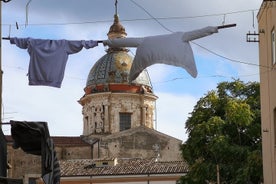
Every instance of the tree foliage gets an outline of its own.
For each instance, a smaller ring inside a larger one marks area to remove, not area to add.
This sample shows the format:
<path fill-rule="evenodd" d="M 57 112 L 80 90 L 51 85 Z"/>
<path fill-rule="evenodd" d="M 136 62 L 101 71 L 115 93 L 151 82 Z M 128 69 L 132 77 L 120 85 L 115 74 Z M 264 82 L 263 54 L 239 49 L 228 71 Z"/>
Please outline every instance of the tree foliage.
<path fill-rule="evenodd" d="M 217 89 L 209 92 L 197 102 L 190 116 L 186 122 L 186 127 L 188 135 L 188 139 L 181 147 L 183 157 L 189 165 L 189 173 L 181 179 L 181 183 L 216 183 L 217 179 L 217 165 L 219 169 L 219 178 L 221 183 L 260 183 L 262 180 L 262 166 L 261 143 L 261 128 L 260 105 L 260 100 L 259 83 L 255 82 L 245 83 L 239 80 L 231 82 L 223 82 L 218 84 Z"/>

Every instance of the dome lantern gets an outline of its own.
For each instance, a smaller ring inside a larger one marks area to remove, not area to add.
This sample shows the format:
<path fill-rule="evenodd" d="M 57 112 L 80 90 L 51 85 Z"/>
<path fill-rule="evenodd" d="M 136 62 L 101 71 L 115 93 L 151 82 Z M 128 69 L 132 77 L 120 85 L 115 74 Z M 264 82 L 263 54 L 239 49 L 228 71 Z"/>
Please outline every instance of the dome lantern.
<path fill-rule="evenodd" d="M 128 35 L 127 34 L 124 27 L 122 25 L 119 20 L 119 18 L 117 14 L 114 15 L 114 19 L 113 26 L 112 24 L 107 35 L 109 39 L 120 38 L 124 38 Z"/>

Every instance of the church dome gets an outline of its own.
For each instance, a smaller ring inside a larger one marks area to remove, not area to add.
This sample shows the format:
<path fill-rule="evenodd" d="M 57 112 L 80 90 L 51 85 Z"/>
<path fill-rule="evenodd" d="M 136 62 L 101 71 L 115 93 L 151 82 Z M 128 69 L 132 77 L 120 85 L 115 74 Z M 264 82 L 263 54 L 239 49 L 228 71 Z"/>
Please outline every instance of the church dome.
<path fill-rule="evenodd" d="M 116 52 L 111 52 L 106 54 L 96 62 L 90 71 L 87 80 L 86 86 L 96 85 L 103 84 L 112 83 L 116 83 L 129 84 L 129 74 L 133 59 L 126 51 L 118 51 Z M 146 70 L 144 70 L 135 80 L 131 82 L 132 84 L 139 85 L 144 85 L 149 87 L 153 87 L 151 85 L 149 76 Z"/>
<path fill-rule="evenodd" d="M 90 71 L 88 76 L 86 85 L 85 89 L 85 93 L 88 94 L 96 92 L 110 91 L 111 92 L 119 91 L 122 92 L 152 92 L 152 87 L 149 76 L 145 69 L 134 81 L 129 81 L 129 75 L 133 59 L 128 53 L 128 49 L 124 48 L 108 48 L 107 53 L 96 62 Z M 109 39 L 120 38 L 124 38 L 127 34 L 124 27 L 120 24 L 119 19 L 117 13 L 114 17 L 114 22 L 111 26 L 109 31 L 107 35 Z"/>

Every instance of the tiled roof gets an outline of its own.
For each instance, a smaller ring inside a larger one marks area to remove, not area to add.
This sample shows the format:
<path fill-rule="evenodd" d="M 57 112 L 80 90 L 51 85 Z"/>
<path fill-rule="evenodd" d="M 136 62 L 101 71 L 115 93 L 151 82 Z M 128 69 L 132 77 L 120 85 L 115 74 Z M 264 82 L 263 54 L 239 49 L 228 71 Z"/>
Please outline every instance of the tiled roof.
<path fill-rule="evenodd" d="M 66 145 L 71 146 L 89 146 L 89 144 L 82 140 L 81 137 L 73 137 L 57 136 L 53 136 L 50 138 L 52 138 L 55 145 L 56 146 Z M 7 135 L 5 136 L 7 141 L 8 142 L 13 142 L 13 139 L 11 135 Z"/>
<path fill-rule="evenodd" d="M 112 166 L 94 167 L 95 160 L 87 159 L 63 160 L 60 161 L 61 173 L 61 177 L 82 176 L 96 176 L 119 175 L 129 175 L 150 174 L 172 174 L 187 173 L 188 169 L 187 165 L 185 161 L 170 161 L 166 162 L 162 161 L 158 161 L 156 162 L 154 158 L 152 159 L 142 159 L 136 158 L 138 159 L 118 159 L 118 165 Z"/>
<path fill-rule="evenodd" d="M 50 138 L 52 138 L 55 145 L 55 146 L 62 145 L 69 145 L 73 146 L 71 145 L 84 146 L 89 146 L 89 144 L 82 140 L 81 137 L 71 137 L 57 136 L 53 136 Z"/>

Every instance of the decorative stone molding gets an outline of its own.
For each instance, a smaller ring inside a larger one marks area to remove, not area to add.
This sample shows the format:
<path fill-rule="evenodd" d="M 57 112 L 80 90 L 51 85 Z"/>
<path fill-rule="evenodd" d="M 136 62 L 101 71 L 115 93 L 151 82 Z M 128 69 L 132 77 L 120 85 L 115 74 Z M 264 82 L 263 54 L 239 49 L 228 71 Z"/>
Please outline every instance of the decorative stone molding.
<path fill-rule="evenodd" d="M 103 93 L 98 93 L 86 95 L 84 100 L 82 113 L 83 113 L 83 121 L 84 126 L 83 135 L 97 135 L 110 134 L 115 133 L 120 131 L 120 120 L 119 113 L 131 113 L 131 128 L 138 127 L 142 125 L 149 128 L 153 128 L 153 116 L 155 109 L 155 101 L 157 97 L 151 94 L 122 93 L 117 93 L 105 92 Z"/>

